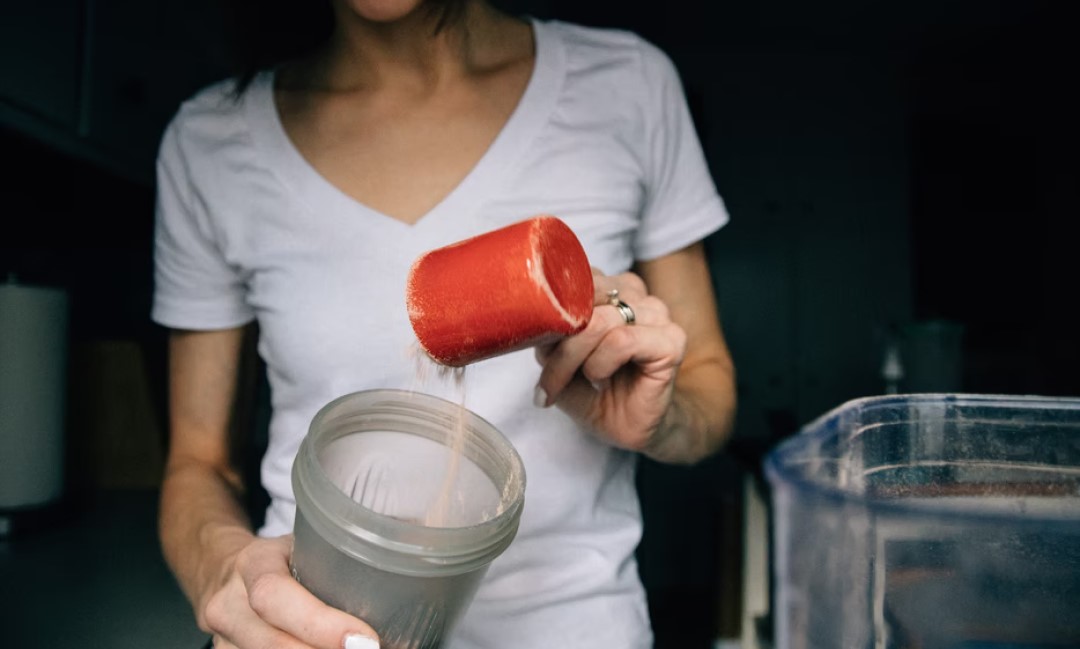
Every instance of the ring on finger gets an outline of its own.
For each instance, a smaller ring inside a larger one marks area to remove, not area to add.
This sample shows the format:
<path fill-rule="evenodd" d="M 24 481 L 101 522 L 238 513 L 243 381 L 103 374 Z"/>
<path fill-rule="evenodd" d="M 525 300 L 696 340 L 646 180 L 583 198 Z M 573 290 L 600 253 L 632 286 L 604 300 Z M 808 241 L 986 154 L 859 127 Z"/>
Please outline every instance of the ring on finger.
<path fill-rule="evenodd" d="M 609 304 L 616 308 L 623 319 L 626 325 L 633 325 L 636 321 L 636 317 L 635 313 L 631 307 L 619 298 L 619 294 L 617 289 L 613 289 L 608 292 Z"/>

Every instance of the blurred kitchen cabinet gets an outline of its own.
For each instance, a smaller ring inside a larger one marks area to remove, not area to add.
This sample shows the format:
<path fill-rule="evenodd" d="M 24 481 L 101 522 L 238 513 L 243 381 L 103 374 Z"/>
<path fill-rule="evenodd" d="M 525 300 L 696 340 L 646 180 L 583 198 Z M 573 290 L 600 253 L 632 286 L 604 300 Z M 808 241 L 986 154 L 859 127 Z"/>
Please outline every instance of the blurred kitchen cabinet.
<path fill-rule="evenodd" d="M 60 0 L 48 3 L 32 3 L 27 0 L 7 0 L 0 10 L 0 126 L 14 129 L 63 152 L 147 185 L 153 181 L 154 160 L 162 131 L 179 104 L 201 86 L 227 76 L 220 4 L 210 0 L 143 2 L 135 0 Z"/>
<path fill-rule="evenodd" d="M 190 2 L 146 2 L 139 0 L 91 0 L 93 8 L 88 27 L 87 95 L 85 135 L 93 146 L 135 168 L 139 176 L 153 173 L 153 162 L 163 129 L 181 102 L 203 85 L 225 75 L 221 45 L 220 23 L 215 3 L 205 0 Z"/>
<path fill-rule="evenodd" d="M 28 120 L 38 120 L 48 126 L 73 132 L 77 125 L 80 83 L 80 64 L 82 40 L 82 0 L 56 0 L 49 2 L 31 2 L 27 0 L 8 0 L 0 4 L 0 107 L 6 116 L 16 111 L 25 115 Z"/>
<path fill-rule="evenodd" d="M 688 84 L 704 87 L 703 117 L 709 121 L 704 146 L 719 189 L 731 214 L 731 223 L 707 241 L 723 326 L 736 364 L 739 390 L 738 436 L 752 440 L 773 442 L 846 400 L 883 392 L 880 367 L 888 327 L 909 321 L 913 314 L 909 231 L 907 126 L 901 72 L 888 57 L 772 52 L 724 54 L 687 53 L 677 59 Z"/>
<path fill-rule="evenodd" d="M 158 487 L 163 476 L 165 447 L 163 404 L 153 392 L 154 381 L 150 375 L 151 368 L 145 350 L 138 342 L 129 340 L 104 340 L 77 343 L 72 349 L 69 375 L 68 420 L 69 472 L 73 489 L 152 489 Z"/>
<path fill-rule="evenodd" d="M 790 179 L 795 210 L 789 229 L 797 239 L 795 286 L 797 321 L 794 328 L 799 376 L 797 418 L 803 424 L 850 399 L 880 394 L 886 389 L 880 372 L 889 329 L 912 321 L 914 310 L 910 231 L 908 131 L 902 73 L 889 58 L 820 55 L 800 59 L 799 74 L 789 81 L 789 90 L 799 98 L 797 119 L 789 134 Z"/>

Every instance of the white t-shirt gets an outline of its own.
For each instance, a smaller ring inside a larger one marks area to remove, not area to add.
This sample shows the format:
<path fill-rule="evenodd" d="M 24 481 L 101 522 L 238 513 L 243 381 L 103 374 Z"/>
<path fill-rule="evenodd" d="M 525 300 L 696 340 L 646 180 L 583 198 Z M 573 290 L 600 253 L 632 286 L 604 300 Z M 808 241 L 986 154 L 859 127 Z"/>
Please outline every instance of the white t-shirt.
<path fill-rule="evenodd" d="M 160 151 L 153 320 L 168 327 L 201 330 L 233 327 L 258 319 L 260 330 L 259 351 L 267 366 L 273 400 L 268 449 L 262 464 L 262 480 L 272 499 L 261 535 L 270 536 L 291 532 L 294 508 L 289 474 L 294 456 L 316 410 L 338 396 L 374 387 L 415 389 L 414 339 L 405 308 L 404 289 L 408 266 L 423 252 L 544 212 L 560 217 L 578 234 L 593 265 L 612 275 L 695 242 L 722 226 L 729 219 L 708 171 L 675 68 L 661 51 L 631 33 L 535 20 L 536 64 L 524 96 L 497 139 L 460 185 L 413 226 L 378 213 L 341 192 L 316 172 L 292 145 L 279 120 L 272 97 L 273 72 L 261 73 L 239 101 L 230 98 L 231 83 L 213 84 L 183 104 L 165 132 Z M 611 649 L 652 647 L 652 633 L 633 555 L 641 534 L 641 516 L 634 485 L 635 455 L 599 442 L 557 408 L 539 409 L 532 402 L 540 367 L 527 349 L 474 364 L 465 371 L 465 405 L 507 435 L 523 458 L 528 481 L 524 511 L 517 539 L 491 567 L 449 646 L 453 649 L 579 648 Z M 461 398 L 455 387 L 429 383 L 424 390 L 452 400 Z"/>

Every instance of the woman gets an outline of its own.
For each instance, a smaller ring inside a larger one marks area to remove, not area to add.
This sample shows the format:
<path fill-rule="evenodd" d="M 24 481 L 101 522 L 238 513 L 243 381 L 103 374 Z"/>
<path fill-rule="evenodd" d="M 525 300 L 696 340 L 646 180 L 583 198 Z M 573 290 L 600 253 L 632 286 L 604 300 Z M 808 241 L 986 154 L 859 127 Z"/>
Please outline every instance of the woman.
<path fill-rule="evenodd" d="M 652 646 L 647 610 L 632 556 L 642 529 L 633 476 L 637 452 L 665 462 L 693 463 L 718 449 L 730 432 L 734 411 L 734 372 L 718 319 L 701 239 L 728 221 L 695 136 L 676 72 L 663 53 L 632 34 L 508 16 L 481 0 L 437 4 L 423 0 L 331 0 L 334 23 L 329 37 L 303 56 L 266 66 L 239 88 L 227 81 L 205 89 L 183 105 L 164 134 L 160 152 L 154 319 L 173 330 L 170 339 L 170 449 L 161 499 L 160 529 L 164 552 L 203 627 L 219 647 L 378 647 L 377 632 L 362 621 L 324 605 L 292 579 L 287 569 L 294 507 L 289 479 L 292 458 L 317 408 L 345 393 L 377 387 L 410 388 L 415 367 L 406 356 L 412 340 L 403 300 L 408 265 L 422 252 L 541 213 L 556 214 L 575 230 L 596 270 L 595 314 L 585 331 L 551 347 L 509 354 L 472 365 L 467 372 L 467 405 L 507 435 L 522 455 L 529 478 L 527 505 L 515 543 L 495 561 L 449 644 L 452 649 L 559 646 L 604 649 Z M 272 498 L 264 525 L 253 531 L 240 503 L 244 486 L 229 458 L 228 427 L 244 327 L 255 320 L 272 390 L 271 442 L 262 463 L 262 482 Z M 612 289 L 631 307 L 636 320 L 608 304 Z"/>

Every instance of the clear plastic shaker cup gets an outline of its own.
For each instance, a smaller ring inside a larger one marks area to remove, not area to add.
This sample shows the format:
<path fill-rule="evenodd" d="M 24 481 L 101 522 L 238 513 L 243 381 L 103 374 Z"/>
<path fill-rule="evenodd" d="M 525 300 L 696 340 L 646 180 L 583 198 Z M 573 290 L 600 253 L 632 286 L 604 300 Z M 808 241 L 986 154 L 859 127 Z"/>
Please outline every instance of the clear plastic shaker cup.
<path fill-rule="evenodd" d="M 516 533 L 524 502 L 525 474 L 520 457 L 507 440 L 488 422 L 455 404 L 432 396 L 398 390 L 373 390 L 346 395 L 326 405 L 313 420 L 294 463 L 292 479 L 297 504 L 291 569 L 298 581 L 325 602 L 367 621 L 380 635 L 383 649 L 432 649 L 439 647 L 466 609 L 489 565 L 508 547 Z"/>

